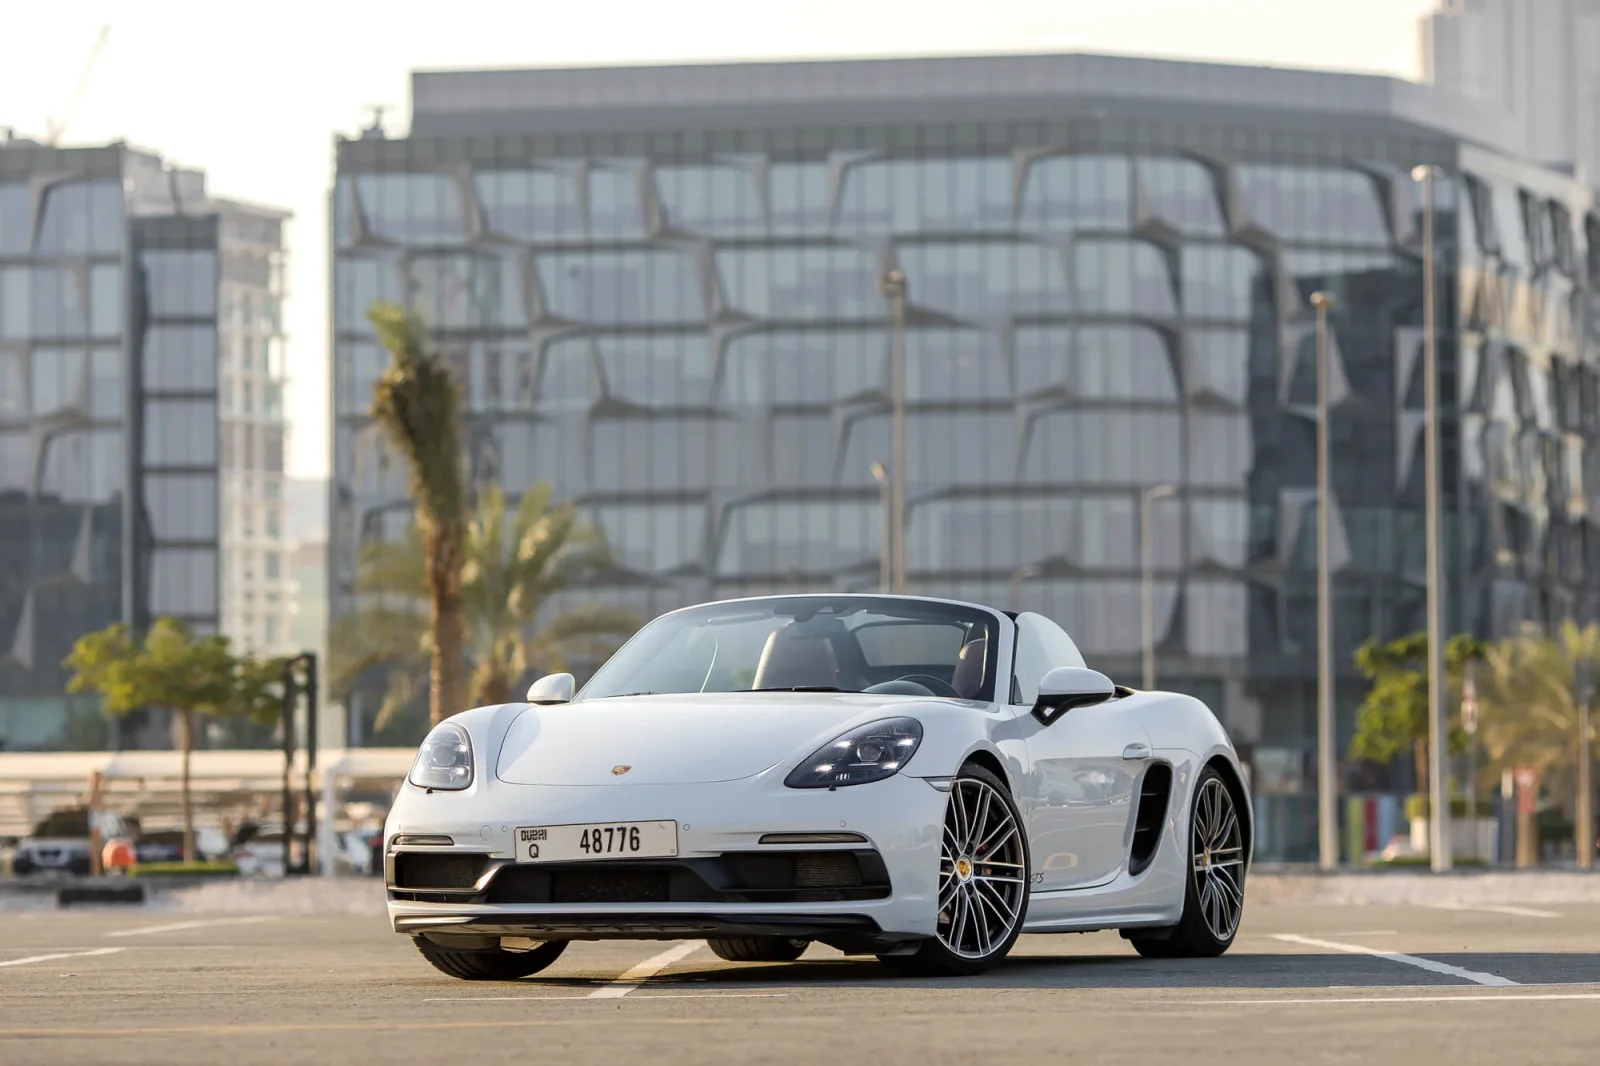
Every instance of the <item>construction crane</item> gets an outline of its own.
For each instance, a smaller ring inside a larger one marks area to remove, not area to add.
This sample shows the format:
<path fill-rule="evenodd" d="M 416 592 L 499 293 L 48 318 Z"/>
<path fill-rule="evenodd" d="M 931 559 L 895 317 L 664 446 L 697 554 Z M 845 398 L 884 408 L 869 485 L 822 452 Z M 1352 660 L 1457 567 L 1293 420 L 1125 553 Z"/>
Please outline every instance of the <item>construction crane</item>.
<path fill-rule="evenodd" d="M 47 118 L 47 134 L 45 143 L 53 147 L 58 145 L 65 131 L 85 93 L 92 72 L 108 40 L 111 26 L 107 24 L 102 26 L 94 44 L 81 72 L 77 85 L 64 113 L 60 118 Z"/>

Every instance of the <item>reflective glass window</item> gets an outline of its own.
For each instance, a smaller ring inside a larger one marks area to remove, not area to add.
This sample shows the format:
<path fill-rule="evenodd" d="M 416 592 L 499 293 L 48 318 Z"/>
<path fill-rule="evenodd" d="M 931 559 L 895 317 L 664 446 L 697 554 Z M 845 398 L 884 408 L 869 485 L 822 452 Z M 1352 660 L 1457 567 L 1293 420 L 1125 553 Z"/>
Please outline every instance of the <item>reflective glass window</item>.
<path fill-rule="evenodd" d="M 828 230 L 831 219 L 831 178 L 829 164 L 820 162 L 776 163 L 771 166 L 769 176 L 771 193 L 770 226 L 773 234 L 819 234 Z"/>
<path fill-rule="evenodd" d="M 336 267 L 336 303 L 338 314 L 337 326 L 340 330 L 365 332 L 371 329 L 367 316 L 373 304 L 378 301 L 393 303 L 401 301 L 401 284 L 397 261 L 391 258 L 369 258 L 346 253 L 339 257 Z"/>
<path fill-rule="evenodd" d="M 92 350 L 89 355 L 89 414 L 94 419 L 115 420 L 122 418 L 125 404 L 125 381 L 123 371 L 123 354 L 120 348 L 100 347 Z"/>
<path fill-rule="evenodd" d="M 150 552 L 151 567 L 150 610 L 155 615 L 189 616 L 214 614 L 218 611 L 217 580 L 217 550 L 208 548 L 156 548 Z"/>
<path fill-rule="evenodd" d="M 594 514 L 615 560 L 621 567 L 645 574 L 662 575 L 681 568 L 700 565 L 705 561 L 708 510 L 703 504 L 677 504 L 658 503 L 646 505 L 624 505 L 595 507 Z"/>
<path fill-rule="evenodd" d="M 0 183 L 0 254 L 24 255 L 30 251 L 33 236 L 30 189 L 26 183 Z"/>
<path fill-rule="evenodd" d="M 121 266 L 113 264 L 91 266 L 89 273 L 90 283 L 90 324 L 92 334 L 97 337 L 113 337 L 121 334 L 123 326 L 123 288 Z"/>
<path fill-rule="evenodd" d="M 1032 162 L 1025 177 L 1021 206 L 1021 224 L 1024 229 L 1051 232 L 1070 232 L 1082 229 L 1106 229 L 1125 230 L 1131 227 L 1133 219 L 1132 167 L 1129 159 L 1119 156 L 1089 155 L 1047 156 Z"/>
<path fill-rule="evenodd" d="M 144 415 L 144 462 L 150 465 L 199 466 L 215 464 L 217 454 L 217 417 L 215 400 L 147 400 Z"/>
<path fill-rule="evenodd" d="M 113 430 L 100 431 L 78 431 L 53 434 L 44 439 L 39 491 L 41 496 L 66 503 L 86 504 L 107 502 L 119 494 L 124 482 L 125 453 L 120 432 Z"/>
<path fill-rule="evenodd" d="M 0 492 L 28 492 L 31 488 L 34 466 L 34 445 L 29 432 L 0 432 Z"/>
<path fill-rule="evenodd" d="M 1022 471 L 1022 481 L 1079 484 L 1089 483 L 1147 485 L 1181 481 L 1183 472 L 1183 417 L 1176 411 L 1115 411 L 1091 409 L 1047 413 L 1034 420 Z"/>
<path fill-rule="evenodd" d="M 1011 479 L 1016 468 L 1018 445 L 1018 421 L 1009 410 L 1001 412 L 918 413 L 907 416 L 908 485 L 922 489 L 964 485 L 984 485 Z M 887 463 L 891 457 L 890 420 L 886 415 L 853 420 L 850 427 L 845 456 L 839 475 L 840 482 L 865 487 L 874 485 L 870 465 L 875 461 Z"/>
<path fill-rule="evenodd" d="M 872 253 L 852 248 L 809 247 L 772 249 L 760 248 L 719 250 L 715 257 L 725 295 L 732 308 L 757 317 L 794 320 L 877 317 L 887 316 L 887 303 L 878 288 L 879 264 Z"/>
<path fill-rule="evenodd" d="M 899 252 L 912 304 L 938 310 L 969 321 L 1013 315 L 1033 315 L 1064 312 L 1070 308 L 1061 252 L 1032 242 L 939 242 L 904 246 Z M 883 308 L 884 297 L 876 296 L 876 304 Z"/>
<path fill-rule="evenodd" d="M 410 269 L 411 301 L 431 328 L 454 329 L 518 328 L 527 325 L 527 311 L 524 300 L 521 264 L 516 257 L 478 254 L 421 255 L 412 260 Z"/>
<path fill-rule="evenodd" d="M 1188 425 L 1189 479 L 1193 485 L 1243 486 L 1253 464 L 1253 432 L 1250 415 L 1195 410 L 1190 412 Z"/>
<path fill-rule="evenodd" d="M 1206 497 L 1195 497 L 1188 501 L 1190 561 L 1207 561 L 1229 567 L 1243 567 L 1247 561 L 1249 542 L 1249 504 L 1243 499 L 1221 499 Z"/>
<path fill-rule="evenodd" d="M 175 251 L 147 251 L 141 256 L 150 315 L 161 317 L 211 317 L 217 313 L 217 257 L 213 252 Z"/>
<path fill-rule="evenodd" d="M 840 233 L 875 234 L 974 230 L 1003 231 L 1013 226 L 1012 187 L 1012 164 L 1008 158 L 974 159 L 935 159 L 873 160 L 854 165 L 845 171 L 836 227 Z"/>
<path fill-rule="evenodd" d="M 1495 227 L 1500 252 L 1505 263 L 1519 269 L 1526 275 L 1531 267 L 1532 260 L 1525 217 L 1519 191 L 1514 185 L 1501 181 L 1495 183 L 1491 189 Z"/>
<path fill-rule="evenodd" d="M 585 336 L 554 342 L 547 348 L 539 381 L 537 405 L 541 410 L 586 410 L 599 396 L 594 342 Z"/>
<path fill-rule="evenodd" d="M 545 169 L 480 171 L 477 176 L 477 188 L 487 227 L 495 233 L 525 241 L 546 242 L 582 239 L 586 229 L 579 184 L 581 171 L 575 165 Z"/>
<path fill-rule="evenodd" d="M 89 328 L 85 296 L 79 274 L 70 268 L 47 267 L 34 267 L 31 274 L 32 335 L 43 338 L 76 337 L 86 334 Z"/>
<path fill-rule="evenodd" d="M 1067 553 L 1078 510 L 1077 500 L 1055 496 L 1010 498 L 937 498 L 913 505 L 908 518 L 906 536 L 908 566 L 917 570 L 964 571 L 980 568 L 1015 569 L 1027 563 Z"/>
<path fill-rule="evenodd" d="M 546 253 L 537 257 L 538 272 L 547 309 L 554 315 L 586 323 L 607 324 L 680 323 L 705 321 L 707 313 L 699 272 L 692 256 L 678 251 L 638 251 L 579 253 Z"/>
<path fill-rule="evenodd" d="M 30 273 L 25 267 L 0 267 L 0 339 L 24 339 L 32 334 L 32 312 L 30 290 Z"/>
<path fill-rule="evenodd" d="M 654 172 L 656 187 L 662 206 L 665 224 L 673 230 L 719 235 L 743 235 L 763 232 L 766 226 L 756 168 L 731 164 L 657 166 Z"/>
<path fill-rule="evenodd" d="M 805 573 L 831 573 L 869 562 L 878 556 L 882 543 L 882 508 L 877 502 L 813 501 L 809 502 L 754 504 L 729 509 L 717 564 L 718 574 L 775 574 L 793 570 Z"/>
<path fill-rule="evenodd" d="M 642 491 L 695 490 L 738 485 L 741 453 L 750 443 L 741 438 L 740 422 L 711 418 L 634 417 L 595 419 L 590 426 L 593 491 Z"/>
<path fill-rule="evenodd" d="M 507 493 L 519 494 L 541 481 L 551 483 L 554 498 L 560 500 L 570 499 L 587 491 L 586 461 L 583 448 L 574 444 L 584 439 L 583 425 L 575 419 L 544 422 L 504 421 L 494 427 L 494 438 L 497 449 L 501 484 Z"/>
<path fill-rule="evenodd" d="M 145 476 L 144 481 L 146 516 L 155 539 L 164 541 L 179 540 L 212 540 L 218 536 L 218 505 L 216 476 L 209 474 L 161 474 Z"/>
<path fill-rule="evenodd" d="M 588 183 L 589 232 L 592 237 L 604 239 L 636 239 L 646 235 L 644 206 L 641 196 L 644 170 L 641 164 L 630 161 L 592 166 L 589 172 Z"/>
<path fill-rule="evenodd" d="M 771 418 L 768 426 L 773 484 L 787 488 L 828 486 L 833 482 L 840 430 L 830 414 L 778 415 Z M 866 465 L 859 471 L 845 470 L 846 479 L 851 479 L 851 475 L 870 476 L 870 464 L 874 461 L 886 461 L 887 453 L 883 452 L 862 460 Z"/>
<path fill-rule="evenodd" d="M 339 341 L 336 348 L 336 363 L 338 374 L 338 413 L 342 415 L 351 414 L 366 414 L 372 407 L 375 385 L 390 362 L 389 354 L 375 343 L 364 341 Z"/>
<path fill-rule="evenodd" d="M 1011 389 L 998 338 L 994 333 L 948 328 L 909 330 L 906 337 L 906 396 L 909 401 L 970 401 L 1010 397 Z"/>
<path fill-rule="evenodd" d="M 1244 329 L 1230 330 L 1190 330 L 1187 339 L 1189 359 L 1186 369 L 1186 383 L 1190 398 L 1209 395 L 1242 405 L 1247 401 L 1250 382 L 1250 333 Z"/>
<path fill-rule="evenodd" d="M 1248 164 L 1234 168 L 1247 215 L 1263 228 L 1284 240 L 1314 240 L 1344 243 L 1389 244 L 1390 235 L 1374 178 L 1354 169 Z"/>
<path fill-rule="evenodd" d="M 27 356 L 21 352 L 0 352 L 0 419 L 15 419 L 24 417 L 30 412 L 30 400 L 27 383 Z"/>
<path fill-rule="evenodd" d="M 1190 581 L 1185 586 L 1185 629 L 1188 651 L 1192 656 L 1243 657 L 1249 653 L 1249 618 L 1247 589 L 1241 582 Z"/>
<path fill-rule="evenodd" d="M 647 337 L 632 335 L 601 336 L 596 341 L 610 396 L 645 406 L 707 405 L 710 401 L 712 368 L 708 341 L 703 335 L 661 334 Z"/>
<path fill-rule="evenodd" d="M 453 175 L 422 173 L 357 174 L 355 182 L 367 228 L 373 235 L 408 244 L 451 244 L 463 242 L 467 237 L 464 205 L 459 184 Z"/>
<path fill-rule="evenodd" d="M 217 357 L 215 328 L 208 326 L 152 326 L 146 330 L 142 360 L 144 389 L 151 392 L 211 392 L 217 388 Z"/>
<path fill-rule="evenodd" d="M 1241 247 L 1189 245 L 1183 248 L 1180 266 L 1184 313 L 1191 318 L 1250 320 L 1257 290 L 1269 284 L 1261 259 L 1253 252 Z"/>
<path fill-rule="evenodd" d="M 770 404 L 826 404 L 887 388 L 888 331 L 880 329 L 793 331 L 775 330 L 741 334 L 727 343 L 723 381 L 723 401 L 734 406 L 762 406 Z M 911 373 L 908 342 L 908 392 Z"/>
<path fill-rule="evenodd" d="M 68 411 L 80 411 L 85 401 L 85 376 L 87 353 L 81 348 L 40 348 L 32 350 L 30 380 L 32 413 L 37 418 Z"/>
<path fill-rule="evenodd" d="M 1177 400 L 1177 387 L 1165 340 L 1153 329 L 1129 326 L 1053 327 L 1019 327 L 1015 332 L 1015 365 L 1019 392 L 1025 395 L 1064 388 L 1070 396 L 1086 398 L 1150 400 Z"/>
<path fill-rule="evenodd" d="M 1106 240 L 1076 241 L 1073 247 L 1073 305 L 1079 312 L 1126 313 L 1167 316 L 1178 313 L 1171 272 L 1161 252 L 1153 246 L 1142 242 Z"/>
<path fill-rule="evenodd" d="M 70 255 L 115 254 L 122 249 L 124 228 L 124 196 L 120 182 L 67 182 L 50 186 L 45 193 L 37 249 L 44 255 Z"/>
<path fill-rule="evenodd" d="M 1226 231 L 1219 195 L 1210 169 L 1195 160 L 1169 157 L 1145 157 L 1138 160 L 1138 172 L 1149 210 L 1158 218 L 1168 223 L 1187 235 L 1221 237 Z"/>

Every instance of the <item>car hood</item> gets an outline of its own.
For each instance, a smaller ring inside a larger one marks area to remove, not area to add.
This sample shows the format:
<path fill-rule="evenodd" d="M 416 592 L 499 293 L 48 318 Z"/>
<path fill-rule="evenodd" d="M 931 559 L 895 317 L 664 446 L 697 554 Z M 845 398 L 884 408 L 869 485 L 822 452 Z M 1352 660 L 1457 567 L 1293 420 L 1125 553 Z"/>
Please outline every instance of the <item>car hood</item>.
<path fill-rule="evenodd" d="M 785 761 L 798 761 L 851 726 L 885 717 L 914 714 L 919 698 L 869 694 L 772 692 L 651 695 L 597 699 L 554 705 L 530 705 L 511 724 L 498 757 L 497 776 L 508 783 L 559 785 L 647 785 L 708 783 L 749 778 Z"/>

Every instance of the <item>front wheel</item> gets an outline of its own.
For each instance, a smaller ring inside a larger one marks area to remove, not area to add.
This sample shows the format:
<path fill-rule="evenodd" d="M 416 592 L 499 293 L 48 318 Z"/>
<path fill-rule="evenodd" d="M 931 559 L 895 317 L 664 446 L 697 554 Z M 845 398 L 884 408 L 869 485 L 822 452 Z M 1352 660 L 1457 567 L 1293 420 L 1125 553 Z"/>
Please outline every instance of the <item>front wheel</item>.
<path fill-rule="evenodd" d="M 1026 910 L 1029 858 L 1021 817 L 1004 783 L 983 766 L 968 764 L 954 779 L 944 821 L 940 858 L 937 932 L 910 955 L 880 955 L 880 961 L 895 973 L 907 976 L 968 976 L 984 972 L 1007 955 L 1019 934 Z"/>
<path fill-rule="evenodd" d="M 514 981 L 541 971 L 557 960 L 567 947 L 567 941 L 550 941 L 542 943 L 527 951 L 512 951 L 501 948 L 475 949 L 454 949 L 444 948 L 424 937 L 418 937 L 413 941 L 424 958 L 438 970 L 460 980 L 499 981 Z"/>
<path fill-rule="evenodd" d="M 1233 794 L 1215 769 L 1208 767 L 1202 772 L 1192 806 L 1185 902 L 1179 923 L 1166 929 L 1128 933 L 1133 946 L 1142 956 L 1164 958 L 1221 956 L 1231 946 L 1242 919 L 1244 903 L 1245 856 L 1242 826 Z"/>

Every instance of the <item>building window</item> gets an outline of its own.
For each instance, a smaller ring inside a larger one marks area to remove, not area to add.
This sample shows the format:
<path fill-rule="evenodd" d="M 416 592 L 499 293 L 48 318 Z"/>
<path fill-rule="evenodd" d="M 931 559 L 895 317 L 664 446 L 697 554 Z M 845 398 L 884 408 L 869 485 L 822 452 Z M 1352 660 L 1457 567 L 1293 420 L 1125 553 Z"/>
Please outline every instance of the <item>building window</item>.
<path fill-rule="evenodd" d="M 269 580 L 277 580 L 280 576 L 280 554 L 275 551 L 264 552 L 264 567 L 265 577 Z"/>

